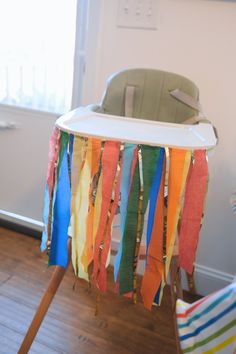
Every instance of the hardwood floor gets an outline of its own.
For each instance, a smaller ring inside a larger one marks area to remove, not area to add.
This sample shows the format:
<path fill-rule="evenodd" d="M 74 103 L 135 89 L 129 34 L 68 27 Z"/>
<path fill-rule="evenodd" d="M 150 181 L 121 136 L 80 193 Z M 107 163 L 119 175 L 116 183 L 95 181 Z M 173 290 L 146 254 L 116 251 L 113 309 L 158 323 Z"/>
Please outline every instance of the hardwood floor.
<path fill-rule="evenodd" d="M 94 289 L 89 289 L 88 284 L 80 279 L 76 281 L 71 268 L 69 269 L 44 320 L 30 351 L 33 354 L 115 354 L 172 354 L 176 353 L 173 323 L 170 305 L 170 298 L 168 289 L 166 289 L 162 307 L 156 308 L 151 312 L 145 310 L 140 300 L 137 305 L 132 304 L 131 300 L 115 295 L 113 291 L 112 274 L 109 274 L 109 292 L 100 298 L 99 313 L 95 316 L 96 293 Z M 47 257 L 41 254 L 39 248 L 39 240 L 2 228 L 0 228 L 0 354 L 15 354 L 18 350 L 49 280 L 53 269 L 47 267 Z"/>

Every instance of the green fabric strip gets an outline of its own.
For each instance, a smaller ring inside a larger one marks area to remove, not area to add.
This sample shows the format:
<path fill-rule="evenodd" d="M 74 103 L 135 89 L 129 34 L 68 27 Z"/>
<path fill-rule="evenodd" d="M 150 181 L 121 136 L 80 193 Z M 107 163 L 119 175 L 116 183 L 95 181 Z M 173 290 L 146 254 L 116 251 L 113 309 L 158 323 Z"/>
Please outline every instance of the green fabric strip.
<path fill-rule="evenodd" d="M 61 132 L 60 143 L 60 149 L 58 162 L 57 177 L 58 177 L 60 173 L 60 169 L 61 167 L 62 161 L 64 154 L 65 149 L 67 149 L 69 138 L 69 134 L 65 132 Z"/>
<path fill-rule="evenodd" d="M 197 348 L 198 348 L 208 343 L 214 339 L 218 337 L 230 329 L 234 326 L 236 325 L 236 320 L 233 320 L 225 326 L 223 327 L 218 331 L 214 333 L 210 336 L 201 341 L 194 344 L 194 345 L 183 350 L 183 353 L 187 353 L 191 352 Z"/>
<path fill-rule="evenodd" d="M 122 253 L 120 266 L 119 289 L 119 293 L 122 294 L 127 293 L 133 290 L 134 264 L 138 219 L 138 210 L 140 186 L 139 164 L 137 160 L 135 168 L 127 209 L 127 213 L 122 247 Z M 143 222 L 149 198 L 150 192 L 157 162 L 160 154 L 160 148 L 143 145 L 141 146 L 142 154 L 143 175 L 144 183 L 144 190 L 142 207 L 141 236 L 143 231 Z"/>

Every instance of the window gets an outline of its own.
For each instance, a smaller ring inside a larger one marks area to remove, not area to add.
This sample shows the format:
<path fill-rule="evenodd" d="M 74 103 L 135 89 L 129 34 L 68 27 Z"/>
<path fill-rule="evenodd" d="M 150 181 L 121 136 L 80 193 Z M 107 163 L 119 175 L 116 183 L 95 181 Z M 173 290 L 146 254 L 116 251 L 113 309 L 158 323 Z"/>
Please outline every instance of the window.
<path fill-rule="evenodd" d="M 74 50 L 75 44 L 76 22 L 76 0 L 9 0 L 0 2 L 0 103 L 7 104 L 53 112 L 62 113 L 70 109 L 71 105 L 73 78 Z"/>

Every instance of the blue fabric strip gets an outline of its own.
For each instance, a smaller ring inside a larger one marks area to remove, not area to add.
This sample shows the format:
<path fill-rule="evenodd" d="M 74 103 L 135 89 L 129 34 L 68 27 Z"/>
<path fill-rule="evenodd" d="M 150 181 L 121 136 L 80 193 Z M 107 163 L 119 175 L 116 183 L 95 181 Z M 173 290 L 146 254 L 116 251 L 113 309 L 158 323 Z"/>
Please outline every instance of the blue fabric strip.
<path fill-rule="evenodd" d="M 160 285 L 158 290 L 153 301 L 154 304 L 158 305 L 159 304 L 159 300 L 161 292 L 161 285 Z"/>
<path fill-rule="evenodd" d="M 68 228 L 70 220 L 70 204 L 71 196 L 69 176 L 68 170 L 67 151 L 65 147 L 64 152 L 62 159 L 61 166 L 58 179 L 57 188 L 54 207 L 53 220 L 53 226 L 51 243 L 50 256 L 49 261 L 50 265 L 57 265 L 61 266 L 65 268 L 68 262 L 68 251 L 67 246 L 68 232 Z"/>
<path fill-rule="evenodd" d="M 154 217 L 157 199 L 160 187 L 161 182 L 162 174 L 164 159 L 164 155 L 165 151 L 164 148 L 160 148 L 160 153 L 155 172 L 151 189 L 150 196 L 149 212 L 146 239 L 146 256 L 148 253 L 148 248 L 150 243 L 153 225 L 154 221 Z"/>
<path fill-rule="evenodd" d="M 48 237 L 47 232 L 48 234 L 47 229 L 48 224 L 49 208 L 50 201 L 49 196 L 48 185 L 46 184 L 44 196 L 44 207 L 43 216 L 44 226 L 44 230 L 42 234 L 41 245 L 41 250 L 43 253 L 46 249 L 46 244 Z"/>
<path fill-rule="evenodd" d="M 122 251 L 122 242 L 124 230 L 127 211 L 127 207 L 129 194 L 130 185 L 131 171 L 134 153 L 134 151 L 136 147 L 136 145 L 127 143 L 124 147 L 124 157 L 122 171 L 120 190 L 121 195 L 120 210 L 120 228 L 121 238 L 118 251 L 116 256 L 114 260 L 114 278 L 116 282 L 119 270 Z"/>
<path fill-rule="evenodd" d="M 70 152 L 69 150 L 70 156 L 70 168 L 72 165 L 72 158 L 73 150 L 74 136 L 73 134 L 70 134 L 69 140 L 70 142 Z"/>
<path fill-rule="evenodd" d="M 211 319 L 203 325 L 197 328 L 194 332 L 186 334 L 187 335 L 180 336 L 180 340 L 182 341 L 192 337 L 194 337 L 204 330 L 205 329 L 216 322 L 231 311 L 236 307 L 236 302 L 235 302 L 232 304 L 227 308 L 216 316 Z"/>

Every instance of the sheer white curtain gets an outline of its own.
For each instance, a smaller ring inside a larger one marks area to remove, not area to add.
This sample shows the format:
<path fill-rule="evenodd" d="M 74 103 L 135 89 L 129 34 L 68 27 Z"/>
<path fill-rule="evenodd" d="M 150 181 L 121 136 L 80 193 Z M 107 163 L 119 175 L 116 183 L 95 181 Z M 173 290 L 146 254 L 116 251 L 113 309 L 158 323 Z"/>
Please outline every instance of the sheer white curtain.
<path fill-rule="evenodd" d="M 70 109 L 71 105 L 73 78 L 74 57 L 76 28 L 76 16 L 77 0 L 0 0 L 0 103 L 26 107 L 46 111 L 62 113 Z"/>

